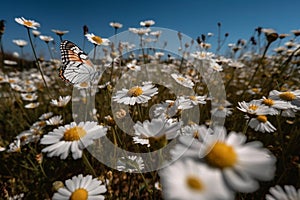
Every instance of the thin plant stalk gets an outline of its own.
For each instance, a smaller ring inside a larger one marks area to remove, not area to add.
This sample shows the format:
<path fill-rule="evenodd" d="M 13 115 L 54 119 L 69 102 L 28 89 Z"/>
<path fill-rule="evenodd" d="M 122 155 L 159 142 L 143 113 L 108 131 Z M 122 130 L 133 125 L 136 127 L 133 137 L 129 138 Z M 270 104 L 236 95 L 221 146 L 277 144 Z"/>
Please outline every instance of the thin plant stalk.
<path fill-rule="evenodd" d="M 97 175 L 94 169 L 90 163 L 85 153 L 86 152 L 83 152 L 82 157 L 84 163 L 93 175 L 93 176 L 97 177 Z"/>
<path fill-rule="evenodd" d="M 53 57 L 49 44 L 49 42 L 46 42 L 47 46 L 50 56 L 51 59 L 53 59 Z"/>
<path fill-rule="evenodd" d="M 32 49 L 34 56 L 35 59 L 38 67 L 38 69 L 42 77 L 42 79 L 50 97 L 51 99 L 51 94 L 48 86 L 46 81 L 44 77 L 44 74 L 39 63 L 35 50 L 33 44 L 32 39 L 31 37 L 29 28 L 27 28 L 27 32 L 29 37 L 29 39 Z"/>
<path fill-rule="evenodd" d="M 2 39 L 2 33 L 0 36 L 0 46 L 2 58 L 1 65 L 5 64 L 4 63 L 4 57 L 5 57 L 3 48 Z"/>

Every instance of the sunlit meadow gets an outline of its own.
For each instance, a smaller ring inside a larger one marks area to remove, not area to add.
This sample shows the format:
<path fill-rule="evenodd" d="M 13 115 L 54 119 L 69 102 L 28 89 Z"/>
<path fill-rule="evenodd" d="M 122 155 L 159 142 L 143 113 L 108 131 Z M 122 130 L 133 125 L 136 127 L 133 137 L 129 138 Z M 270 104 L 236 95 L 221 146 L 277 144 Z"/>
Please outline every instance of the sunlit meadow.
<path fill-rule="evenodd" d="M 78 70 L 74 70 L 73 60 L 85 60 L 85 54 L 67 42 L 69 31 L 52 29 L 53 35 L 47 36 L 37 30 L 43 23 L 21 17 L 15 19 L 15 26 L 24 26 L 24 39 L 11 41 L 21 50 L 11 55 L 2 50 L 5 32 L 5 20 L 0 23 L 1 60 L 0 67 L 0 199 L 187 199 L 240 199 L 300 199 L 300 122 L 299 118 L 300 106 L 300 40 L 300 30 L 292 30 L 288 33 L 278 33 L 272 29 L 257 26 L 251 39 L 241 39 L 233 43 L 226 42 L 230 32 L 224 34 L 221 23 L 216 23 L 217 33 L 199 33 L 199 37 L 188 41 L 182 33 L 176 32 L 176 52 L 168 52 L 165 48 L 173 41 L 163 41 L 164 30 L 154 29 L 155 20 L 140 21 L 140 27 L 131 27 L 115 22 L 109 24 L 116 35 L 109 38 L 102 38 L 100 33 L 90 33 L 87 26 L 77 32 L 84 42 L 76 45 L 82 50 L 88 41 L 95 46 L 88 55 L 95 68 L 85 68 L 88 62 L 75 66 Z M 122 28 L 139 39 L 138 45 L 118 38 Z M 84 70 L 96 70 L 91 75 L 94 80 L 100 68 L 103 72 L 97 82 L 89 80 Z M 29 60 L 23 53 L 24 46 L 30 46 L 33 60 Z M 62 57 L 55 57 L 55 52 L 61 52 L 52 42 L 62 43 Z M 117 148 L 137 154 L 116 156 Z M 49 59 L 40 58 L 39 49 L 46 49 Z M 193 109 L 199 113 L 198 118 L 192 118 L 189 114 Z M 221 88 L 226 96 L 221 100 L 212 93 L 222 94 Z M 107 139 L 113 146 L 110 152 L 106 149 Z M 157 156 L 145 160 L 141 153 Z M 37 46 L 35 40 L 45 41 L 43 46 Z M 114 167 L 107 165 L 102 159 L 114 163 Z M 197 70 L 194 65 L 200 65 L 202 70 Z M 170 85 L 175 86 L 176 92 L 172 91 Z M 140 79 L 133 77 L 137 73 Z"/>

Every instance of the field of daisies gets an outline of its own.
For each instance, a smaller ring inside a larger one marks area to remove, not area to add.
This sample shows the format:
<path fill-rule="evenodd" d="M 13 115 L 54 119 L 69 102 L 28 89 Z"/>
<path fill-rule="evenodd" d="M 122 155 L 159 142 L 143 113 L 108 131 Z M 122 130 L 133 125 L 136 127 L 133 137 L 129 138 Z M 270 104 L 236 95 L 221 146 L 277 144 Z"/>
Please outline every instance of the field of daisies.
<path fill-rule="evenodd" d="M 299 40 L 300 30 L 293 30 L 289 33 L 278 33 L 273 29 L 257 27 L 249 40 L 240 39 L 234 43 L 227 42 L 230 33 L 222 33 L 222 23 L 217 24 L 217 33 L 200 33 L 198 38 L 191 39 L 179 32 L 156 28 L 153 20 L 141 21 L 139 27 L 126 27 L 116 22 L 109 23 L 116 34 L 110 38 L 89 32 L 87 25 L 83 27 L 83 34 L 78 35 L 95 46 L 88 56 L 93 65 L 89 66 L 79 58 L 85 58 L 85 54 L 79 49 L 84 49 L 84 44 L 75 44 L 64 52 L 63 58 L 52 56 L 61 50 L 54 45 L 68 39 L 68 30 L 52 30 L 53 36 L 43 35 L 38 29 L 41 25 L 33 19 L 15 18 L 15 26 L 24 26 L 24 36 L 27 40 L 12 40 L 20 48 L 20 52 L 11 55 L 2 50 L 5 37 L 5 21 L 1 20 L 0 25 L 1 58 L 0 71 L 0 199 L 70 199 L 75 200 L 98 199 L 145 199 L 220 200 L 241 199 L 293 200 L 300 199 L 300 122 L 299 118 L 300 106 L 300 45 Z M 35 40 L 43 40 L 50 59 L 41 59 Z M 83 80 L 84 69 L 95 69 L 90 81 L 71 83 L 75 80 Z M 34 60 L 28 60 L 23 54 L 23 46 L 30 46 Z M 69 70 L 73 61 L 77 62 L 77 70 Z M 118 35 L 125 30 L 131 37 Z M 176 51 L 170 52 L 169 45 L 175 46 Z M 175 35 L 166 41 L 165 34 Z M 133 37 L 137 37 L 137 43 L 130 42 Z M 211 42 L 216 41 L 216 47 L 212 48 Z"/>

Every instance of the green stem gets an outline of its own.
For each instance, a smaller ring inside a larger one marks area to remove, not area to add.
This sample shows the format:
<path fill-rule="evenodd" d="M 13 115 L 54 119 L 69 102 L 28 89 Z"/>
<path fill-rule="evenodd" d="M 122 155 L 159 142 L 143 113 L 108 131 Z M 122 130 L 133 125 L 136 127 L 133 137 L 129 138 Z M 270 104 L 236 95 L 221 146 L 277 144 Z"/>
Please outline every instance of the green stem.
<path fill-rule="evenodd" d="M 96 49 L 97 45 L 95 43 L 94 47 L 94 51 L 93 60 L 94 64 L 96 64 L 96 59 L 95 61 L 96 57 Z"/>
<path fill-rule="evenodd" d="M 4 61 L 5 57 L 4 59 L 5 56 L 3 48 L 2 39 L 2 33 L 0 36 L 0 46 L 2 58 L 1 63 L 1 65 L 4 65 Z"/>
<path fill-rule="evenodd" d="M 251 119 L 247 120 L 243 129 L 242 133 L 245 135 L 247 131 L 249 124 L 250 120 Z"/>
<path fill-rule="evenodd" d="M 47 176 L 44 170 L 42 165 L 40 163 L 39 166 L 43 175 L 47 178 Z"/>
<path fill-rule="evenodd" d="M 50 56 L 51 59 L 53 59 L 53 56 L 48 42 L 46 43 L 47 45 Z"/>
<path fill-rule="evenodd" d="M 94 177 L 98 177 L 97 176 L 94 169 L 93 168 L 88 159 L 86 155 L 85 156 L 85 152 L 83 152 L 82 157 L 84 163 L 90 171 Z"/>
<path fill-rule="evenodd" d="M 44 74 L 39 63 L 35 50 L 33 44 L 32 39 L 31 37 L 29 28 L 27 28 L 27 31 L 29 38 L 33 53 L 38 67 L 38 69 L 41 75 L 45 86 L 48 92 L 49 97 L 52 98 L 51 95 L 51 94 L 45 79 L 44 76 Z"/>

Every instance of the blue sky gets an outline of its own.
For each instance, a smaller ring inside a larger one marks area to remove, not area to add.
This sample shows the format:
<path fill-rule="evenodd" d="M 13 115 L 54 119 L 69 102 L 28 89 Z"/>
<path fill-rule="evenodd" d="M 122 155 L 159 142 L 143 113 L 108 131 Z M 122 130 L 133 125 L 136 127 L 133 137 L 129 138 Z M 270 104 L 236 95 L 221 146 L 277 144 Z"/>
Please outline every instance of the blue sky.
<path fill-rule="evenodd" d="M 23 16 L 27 19 L 33 19 L 41 24 L 39 30 L 44 35 L 51 35 L 57 42 L 57 48 L 59 42 L 58 38 L 50 29 L 68 30 L 71 31 L 63 37 L 82 46 L 83 36 L 82 26 L 87 24 L 89 31 L 94 33 L 103 37 L 109 37 L 113 35 L 113 29 L 109 26 L 109 22 L 115 21 L 123 24 L 123 28 L 119 31 L 127 31 L 129 27 L 139 27 L 139 22 L 143 20 L 152 19 L 156 22 L 155 26 L 167 28 L 182 32 L 191 37 L 195 38 L 203 33 L 211 32 L 215 34 L 214 38 L 210 40 L 213 44 L 217 39 L 217 23 L 222 22 L 222 33 L 229 32 L 228 42 L 236 42 L 239 38 L 248 39 L 252 35 L 255 28 L 259 26 L 266 28 L 272 28 L 281 33 L 290 33 L 291 30 L 300 29 L 300 0 L 294 0 L 279 1 L 273 0 L 248 0 L 244 1 L 240 0 L 208 0 L 204 1 L 200 0 L 153 0 L 149 1 L 135 0 L 101 0 L 75 1 L 53 0 L 49 1 L 21 0 L 5 0 L 1 2 L 0 11 L 0 19 L 6 19 L 6 30 L 3 36 L 3 45 L 6 52 L 20 51 L 18 47 L 12 43 L 12 39 L 24 39 L 28 41 L 28 37 L 25 29 L 14 21 L 14 18 Z M 48 51 L 45 44 L 41 41 L 37 40 L 39 55 L 48 56 Z M 30 56 L 32 51 L 29 46 L 26 46 L 23 51 Z M 93 48 L 92 44 L 87 44 L 86 50 Z"/>

